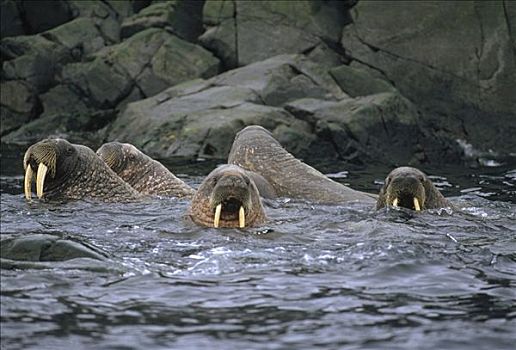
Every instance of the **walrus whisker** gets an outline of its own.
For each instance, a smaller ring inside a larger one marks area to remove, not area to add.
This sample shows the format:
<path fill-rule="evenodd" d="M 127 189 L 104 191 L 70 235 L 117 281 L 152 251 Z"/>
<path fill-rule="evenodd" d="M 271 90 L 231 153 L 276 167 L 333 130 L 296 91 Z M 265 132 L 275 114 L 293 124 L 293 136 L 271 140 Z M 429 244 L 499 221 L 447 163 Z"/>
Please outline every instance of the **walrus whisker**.
<path fill-rule="evenodd" d="M 414 207 L 416 211 L 421 211 L 421 209 L 420 204 L 418 198 L 414 197 L 413 199 Z"/>
<path fill-rule="evenodd" d="M 37 196 L 38 198 L 42 198 L 44 193 L 43 192 L 43 188 L 45 179 L 48 169 L 48 168 L 45 164 L 41 163 L 40 163 L 38 167 L 38 169 L 36 181 L 36 190 Z"/>
<path fill-rule="evenodd" d="M 218 228 L 219 226 L 220 219 L 222 208 L 222 203 L 219 203 L 216 207 L 214 219 L 213 224 L 215 228 Z"/>
<path fill-rule="evenodd" d="M 239 226 L 240 228 L 244 228 L 245 226 L 245 210 L 243 206 L 240 206 L 239 213 Z"/>
<path fill-rule="evenodd" d="M 24 192 L 26 200 L 31 200 L 32 193 L 31 188 L 34 173 L 30 165 L 27 165 L 24 181 Z"/>

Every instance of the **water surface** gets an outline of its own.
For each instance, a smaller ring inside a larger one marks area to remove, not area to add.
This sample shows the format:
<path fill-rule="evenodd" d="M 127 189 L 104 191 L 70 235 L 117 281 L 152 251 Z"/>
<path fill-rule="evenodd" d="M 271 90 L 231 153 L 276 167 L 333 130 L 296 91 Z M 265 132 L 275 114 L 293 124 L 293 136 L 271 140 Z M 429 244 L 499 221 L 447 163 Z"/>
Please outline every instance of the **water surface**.
<path fill-rule="evenodd" d="M 377 211 L 366 205 L 324 206 L 281 199 L 267 202 L 268 224 L 256 229 L 201 229 L 183 218 L 188 202 L 169 198 L 129 204 L 102 204 L 79 201 L 63 204 L 27 203 L 22 196 L 22 173 L 19 164 L 2 155 L 1 198 L 1 237 L 34 233 L 47 233 L 78 238 L 104 251 L 110 258 L 106 262 L 83 259 L 55 262 L 29 263 L 1 262 L 1 349 L 307 349 L 512 349 L 516 340 L 516 171 L 510 166 L 474 169 L 433 169 L 434 181 L 462 212 L 432 211 L 421 213 L 388 209 Z M 378 167 L 354 172 L 335 165 L 327 171 L 337 180 L 362 190 L 377 192 L 383 179 L 390 169 Z M 205 163 L 169 165 L 189 183 L 196 186 L 215 164 Z"/>

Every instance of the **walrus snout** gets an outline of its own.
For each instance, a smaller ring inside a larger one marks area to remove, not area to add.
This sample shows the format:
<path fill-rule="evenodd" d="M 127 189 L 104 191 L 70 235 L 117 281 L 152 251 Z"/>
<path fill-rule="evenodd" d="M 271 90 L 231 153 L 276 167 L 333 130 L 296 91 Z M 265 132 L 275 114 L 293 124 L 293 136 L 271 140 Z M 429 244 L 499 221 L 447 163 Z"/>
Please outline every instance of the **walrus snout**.
<path fill-rule="evenodd" d="M 228 174 L 230 175 L 225 175 L 218 179 L 211 196 L 210 200 L 211 206 L 214 211 L 214 227 L 218 227 L 220 219 L 227 220 L 238 220 L 240 229 L 241 228 L 245 227 L 245 221 L 246 213 L 251 205 L 250 186 L 249 180 L 239 174 Z"/>
<path fill-rule="evenodd" d="M 243 228 L 249 226 L 257 225 L 265 221 L 265 216 L 257 187 L 246 171 L 235 165 L 226 164 L 215 169 L 202 182 L 193 198 L 189 211 L 190 217 L 197 223 L 206 226 L 218 228 L 221 227 L 236 227 Z"/>
<path fill-rule="evenodd" d="M 439 191 L 428 177 L 420 169 L 405 166 L 396 168 L 389 173 L 385 180 L 384 186 L 381 188 L 377 202 L 376 208 L 379 209 L 386 206 L 401 207 L 418 211 L 422 210 L 446 207 L 452 207 L 452 205 Z"/>
<path fill-rule="evenodd" d="M 34 177 L 34 172 L 37 171 L 36 180 L 36 193 L 38 198 L 42 198 L 44 194 L 44 187 L 47 174 L 52 178 L 56 175 L 57 155 L 57 148 L 60 142 L 60 139 L 45 139 L 31 146 L 25 153 L 23 163 L 25 171 L 24 184 L 24 192 L 26 200 L 30 200 L 32 196 L 31 188 Z"/>
<path fill-rule="evenodd" d="M 419 211 L 424 207 L 425 201 L 425 189 L 420 179 L 414 176 L 404 176 L 402 177 L 397 177 L 391 180 L 387 185 L 387 205 L 390 205 L 394 207 L 401 207 L 414 210 Z"/>

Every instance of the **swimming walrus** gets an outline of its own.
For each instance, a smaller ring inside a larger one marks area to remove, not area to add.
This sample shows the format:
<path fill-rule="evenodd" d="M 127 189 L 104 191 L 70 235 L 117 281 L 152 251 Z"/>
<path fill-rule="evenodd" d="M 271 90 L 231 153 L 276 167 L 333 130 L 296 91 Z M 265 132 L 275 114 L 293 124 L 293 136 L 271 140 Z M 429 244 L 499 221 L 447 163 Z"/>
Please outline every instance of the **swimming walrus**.
<path fill-rule="evenodd" d="M 376 196 L 371 194 L 354 190 L 330 179 L 312 167 L 300 161 L 282 147 L 273 137 L 270 132 L 260 126 L 253 125 L 245 128 L 236 134 L 227 162 L 262 175 L 273 187 L 277 195 L 291 198 L 311 201 L 319 203 L 339 203 L 353 201 L 360 201 L 374 203 Z"/>
<path fill-rule="evenodd" d="M 390 172 L 385 181 L 378 198 L 376 208 L 379 209 L 386 206 L 401 207 L 419 211 L 427 209 L 433 209 L 447 207 L 452 207 L 451 203 L 445 198 L 423 172 L 413 167 L 398 167 Z"/>
<path fill-rule="evenodd" d="M 172 196 L 181 198 L 194 196 L 195 190 L 178 178 L 163 165 L 145 154 L 132 145 L 127 143 L 112 142 L 102 145 L 96 152 L 99 157 L 116 173 L 126 182 L 143 195 L 151 195 Z"/>
<path fill-rule="evenodd" d="M 38 198 L 52 200 L 85 199 L 92 199 L 102 201 L 123 201 L 139 199 L 141 195 L 117 175 L 89 148 L 85 146 L 72 144 L 63 139 L 45 139 L 29 147 L 24 156 L 23 164 L 25 169 L 24 190 L 26 199 L 30 200 L 32 196 L 31 188 L 35 172 L 37 172 L 36 179 L 36 192 Z"/>
<path fill-rule="evenodd" d="M 252 226 L 257 226 L 265 222 L 266 218 L 258 189 L 251 176 L 249 176 L 247 171 L 235 165 L 223 165 L 213 170 L 202 182 L 194 196 L 187 214 L 195 223 L 204 226 L 217 228 L 222 227 L 230 228 L 237 227 L 242 228 Z"/>

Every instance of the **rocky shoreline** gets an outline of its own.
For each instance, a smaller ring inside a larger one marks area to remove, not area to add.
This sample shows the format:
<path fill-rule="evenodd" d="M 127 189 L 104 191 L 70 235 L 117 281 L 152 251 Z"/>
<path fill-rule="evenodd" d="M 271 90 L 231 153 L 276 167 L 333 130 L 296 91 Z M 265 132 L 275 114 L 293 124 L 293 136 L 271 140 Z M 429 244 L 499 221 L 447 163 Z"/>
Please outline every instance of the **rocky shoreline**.
<path fill-rule="evenodd" d="M 3 144 L 27 145 L 49 136 L 65 137 L 72 142 L 96 146 L 108 141 L 130 142 L 153 157 L 226 158 L 235 133 L 247 125 L 258 124 L 267 128 L 291 152 L 307 161 L 331 159 L 358 165 L 380 162 L 392 165 L 458 163 L 468 157 L 475 162 L 483 156 L 502 159 L 516 154 L 516 103 L 513 95 L 516 90 L 516 6 L 509 1 L 438 2 L 412 3 L 361 1 L 184 1 L 18 1 L 2 0 L 1 79 L 1 135 Z"/>

